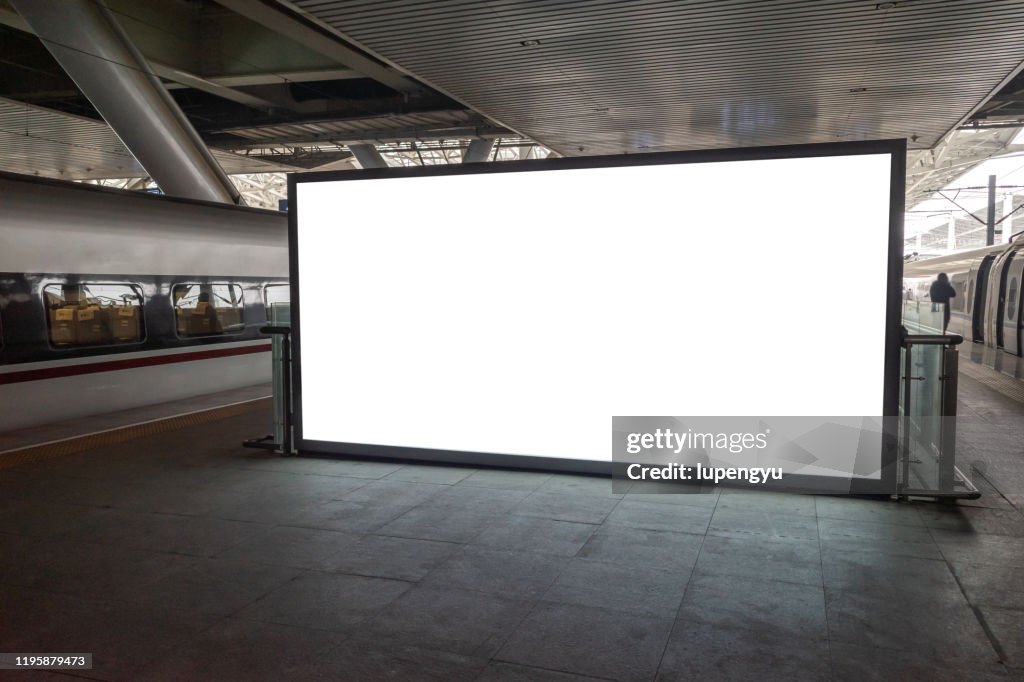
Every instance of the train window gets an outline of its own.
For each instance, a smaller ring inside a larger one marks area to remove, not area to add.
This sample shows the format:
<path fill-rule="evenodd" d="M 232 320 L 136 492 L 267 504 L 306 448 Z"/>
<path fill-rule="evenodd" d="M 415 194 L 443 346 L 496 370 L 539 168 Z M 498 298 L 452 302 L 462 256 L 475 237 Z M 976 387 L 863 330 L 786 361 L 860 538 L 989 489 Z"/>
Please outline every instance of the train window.
<path fill-rule="evenodd" d="M 267 321 L 274 324 L 287 324 L 290 317 L 290 288 L 288 283 L 278 283 L 274 284 L 269 284 L 264 287 L 264 299 Z"/>
<path fill-rule="evenodd" d="M 55 347 L 74 347 L 134 343 L 141 342 L 145 336 L 141 289 L 135 285 L 115 283 L 82 283 L 78 284 L 51 284 L 44 287 L 43 296 L 48 318 L 50 342 Z"/>
<path fill-rule="evenodd" d="M 1008 320 L 1014 320 L 1017 306 L 1018 290 L 1018 279 L 1015 275 L 1011 281 L 1008 291 L 1007 308 L 1006 313 Z"/>
<path fill-rule="evenodd" d="M 241 285 L 231 283 L 189 283 L 175 285 L 172 290 L 172 299 L 174 304 L 177 332 L 180 337 L 191 337 L 239 333 L 244 331 L 243 312 L 243 298 Z"/>

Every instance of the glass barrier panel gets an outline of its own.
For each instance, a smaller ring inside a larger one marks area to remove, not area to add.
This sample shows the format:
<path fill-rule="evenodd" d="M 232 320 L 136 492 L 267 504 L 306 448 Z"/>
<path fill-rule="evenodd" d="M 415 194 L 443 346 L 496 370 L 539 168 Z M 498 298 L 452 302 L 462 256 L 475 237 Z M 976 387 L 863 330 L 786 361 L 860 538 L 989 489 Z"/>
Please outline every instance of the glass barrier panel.
<path fill-rule="evenodd" d="M 928 300 L 904 300 L 902 311 L 902 321 L 909 334 L 924 335 L 942 334 L 945 326 L 944 320 L 946 304 L 934 303 Z"/>

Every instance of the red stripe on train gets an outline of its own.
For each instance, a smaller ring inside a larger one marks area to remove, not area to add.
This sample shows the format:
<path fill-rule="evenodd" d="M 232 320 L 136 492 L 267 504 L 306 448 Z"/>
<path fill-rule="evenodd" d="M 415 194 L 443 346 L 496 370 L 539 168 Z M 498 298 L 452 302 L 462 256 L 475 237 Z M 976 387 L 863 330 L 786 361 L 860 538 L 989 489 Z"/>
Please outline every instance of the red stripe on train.
<path fill-rule="evenodd" d="M 271 344 L 256 345 L 223 349 L 212 349 L 193 352 L 158 355 L 127 359 L 29 370 L 0 374 L 0 385 L 65 377 L 175 363 L 209 359 L 271 351 Z"/>

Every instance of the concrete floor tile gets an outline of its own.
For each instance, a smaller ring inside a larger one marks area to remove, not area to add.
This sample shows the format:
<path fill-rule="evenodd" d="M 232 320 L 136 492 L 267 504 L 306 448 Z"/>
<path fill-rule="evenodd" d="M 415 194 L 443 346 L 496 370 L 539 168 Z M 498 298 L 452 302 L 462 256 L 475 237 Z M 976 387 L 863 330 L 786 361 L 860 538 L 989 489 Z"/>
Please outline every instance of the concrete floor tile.
<path fill-rule="evenodd" d="M 762 536 L 736 537 L 724 537 L 708 536 L 704 540 L 694 574 L 723 579 L 728 576 L 779 581 L 818 586 L 822 585 L 821 556 L 819 544 L 811 540 Z"/>
<path fill-rule="evenodd" d="M 81 671 L 92 678 L 104 680 L 124 680 L 147 679 L 139 674 L 148 664 L 187 644 L 194 637 L 213 624 L 215 619 L 201 617 L 194 613 L 166 611 L 158 614 L 134 603 L 118 603 L 79 599 L 37 591 L 25 591 L 18 594 L 2 594 L 3 605 L 0 609 L 0 641 L 13 652 L 48 652 L 56 650 L 54 643 L 65 644 L 59 650 L 93 653 L 93 670 Z"/>
<path fill-rule="evenodd" d="M 471 542 L 476 545 L 507 550 L 544 553 L 570 557 L 576 555 L 596 529 L 596 525 L 547 519 L 509 515 L 496 519 Z"/>
<path fill-rule="evenodd" d="M 822 517 L 818 519 L 818 525 L 820 536 L 827 539 L 860 538 L 889 542 L 918 543 L 934 545 L 934 541 L 928 529 L 924 527 L 919 527 L 867 521 L 857 521 Z"/>
<path fill-rule="evenodd" d="M 691 575 L 689 570 L 667 570 L 614 564 L 588 559 L 575 558 L 566 565 L 554 583 L 543 597 L 544 601 L 587 606 L 608 608 L 674 618 Z"/>
<path fill-rule="evenodd" d="M 436 589 L 418 586 L 405 593 L 369 623 L 362 631 L 366 634 L 387 641 L 434 650 L 439 650 L 468 656 L 491 657 L 530 611 L 532 602 L 479 593 L 461 589 Z"/>
<path fill-rule="evenodd" d="M 412 507 L 420 505 L 448 488 L 448 486 L 440 484 L 412 482 L 394 479 L 390 477 L 370 482 L 356 489 L 338 495 L 336 499 L 372 506 L 378 505 L 393 506 L 397 500 Z"/>
<path fill-rule="evenodd" d="M 177 568 L 147 586 L 136 597 L 136 604 L 155 613 L 161 613 L 169 609 L 197 615 L 206 618 L 219 618 L 232 615 L 279 587 L 301 575 L 301 570 L 256 564 L 203 558 Z"/>
<path fill-rule="evenodd" d="M 824 584 L 830 596 L 839 592 L 871 595 L 876 598 L 904 604 L 960 607 L 968 605 L 952 572 L 944 561 L 933 560 L 884 554 L 825 550 L 822 555 L 822 564 L 824 575 Z"/>
<path fill-rule="evenodd" d="M 548 493 L 562 495 L 582 495 L 603 498 L 619 499 L 623 496 L 612 493 L 612 479 L 606 476 L 571 475 L 567 474 L 552 474 L 537 490 L 541 493 Z"/>
<path fill-rule="evenodd" d="M 345 547 L 353 543 L 358 539 L 357 535 L 335 531 L 284 526 L 270 528 L 238 544 L 228 548 L 217 555 L 220 558 L 242 562 L 248 562 L 286 567 L 317 570 L 330 570 L 337 565 L 338 557 Z"/>
<path fill-rule="evenodd" d="M 460 481 L 457 485 L 462 486 L 533 491 L 537 489 L 551 478 L 551 474 L 538 472 L 512 471 L 493 469 L 480 469 Z"/>
<path fill-rule="evenodd" d="M 837 682 L 889 682 L 893 680 L 927 680 L 931 682 L 961 682 L 965 680 L 978 680 L 982 682 L 1007 682 L 1006 669 L 998 664 L 968 664 L 953 662 L 938 662 L 933 657 L 910 651 L 896 651 L 892 649 L 880 649 L 834 641 L 831 645 L 831 657 L 833 661 L 833 679 Z"/>
<path fill-rule="evenodd" d="M 830 656 L 827 640 L 778 638 L 768 633 L 717 627 L 703 623 L 677 621 L 670 638 L 656 679 L 660 682 L 688 682 L 692 680 L 728 680 L 732 682 L 826 682 L 831 680 Z"/>
<path fill-rule="evenodd" d="M 705 506 L 663 504 L 624 498 L 605 520 L 605 526 L 619 526 L 646 530 L 704 534 L 707 530 L 713 511 L 713 507 Z"/>
<path fill-rule="evenodd" d="M 484 670 L 482 674 L 477 678 L 476 682 L 596 682 L 600 679 L 576 674 L 564 673 L 538 668 L 493 661 Z"/>
<path fill-rule="evenodd" d="M 817 541 L 818 537 L 817 521 L 814 517 L 778 513 L 769 511 L 761 512 L 751 509 L 743 509 L 724 507 L 720 504 L 710 521 L 708 534 L 726 537 L 758 536 L 763 537 L 779 537 Z"/>
<path fill-rule="evenodd" d="M 149 682 L 183 682 L 187 680 L 214 680 L 258 682 L 277 682 L 288 678 L 291 672 L 324 655 L 339 644 L 339 634 L 326 631 L 232 618 L 221 622 L 145 667 L 137 679 Z"/>
<path fill-rule="evenodd" d="M 487 665 L 487 659 L 467 656 L 366 637 L 357 637 L 345 641 L 330 651 L 295 664 L 282 679 L 307 680 L 321 680 L 325 682 L 379 682 L 390 680 L 397 682 L 419 681 L 426 682 L 474 682 Z"/>
<path fill-rule="evenodd" d="M 999 608 L 991 606 L 981 606 L 980 611 L 985 623 L 998 643 L 1004 655 L 1004 662 L 1012 667 L 1024 668 L 1024 610 Z"/>
<path fill-rule="evenodd" d="M 1024 567 L 1024 538 L 1011 537 L 1000 535 L 986 535 L 953 531 L 931 530 L 932 536 L 946 560 L 952 563 L 971 563 L 994 564 L 1009 566 Z"/>
<path fill-rule="evenodd" d="M 269 593 L 236 614 L 238 618 L 312 629 L 350 632 L 370 620 L 411 587 L 411 583 L 400 581 L 340 574 L 305 573 Z"/>
<path fill-rule="evenodd" d="M 941 530 L 1024 537 L 1024 514 L 1017 510 L 1005 510 L 958 506 L 950 508 L 938 508 L 921 511 L 922 520 L 927 527 Z"/>
<path fill-rule="evenodd" d="M 400 469 L 403 465 L 397 463 L 367 460 L 336 458 L 337 459 L 326 458 L 313 460 L 317 463 L 319 474 L 368 479 L 380 479 Z M 278 458 L 282 461 L 300 461 L 307 458 Z"/>
<path fill-rule="evenodd" d="M 782 638 L 825 640 L 828 636 L 824 592 L 821 586 L 803 585 L 775 581 L 740 578 L 723 579 L 709 576 L 696 576 L 689 582 L 677 619 L 687 622 L 698 622 L 732 630 L 751 630 Z"/>
<path fill-rule="evenodd" d="M 110 515 L 114 510 L 107 508 L 64 504 L 51 502 L 44 505 L 27 500 L 7 499 L 0 496 L 0 532 L 43 538 L 55 538 L 69 535 L 94 523 L 106 515 Z"/>
<path fill-rule="evenodd" d="M 656 481 L 635 481 L 630 484 L 622 499 L 660 504 L 676 504 L 714 508 L 723 489 L 707 484 L 695 485 Z M 623 482 L 616 481 L 617 486 Z"/>
<path fill-rule="evenodd" d="M 566 604 L 541 603 L 520 625 L 497 654 L 496 660 L 552 670 L 626 681 L 650 680 L 656 671 L 672 625 L 671 618 Z"/>
<path fill-rule="evenodd" d="M 760 491 L 750 491 L 727 489 L 723 492 L 718 504 L 718 509 L 744 509 L 762 513 L 804 516 L 816 516 L 815 497 L 810 495 L 801 495 Z"/>
<path fill-rule="evenodd" d="M 457 485 L 453 485 L 425 502 L 422 506 L 432 508 L 439 507 L 451 509 L 483 509 L 490 513 L 503 513 L 512 509 L 528 496 L 533 491 L 518 489 L 500 489 Z"/>
<path fill-rule="evenodd" d="M 131 601 L 150 584 L 175 569 L 193 560 L 187 556 L 64 540 L 59 544 L 36 545 L 32 550 L 17 558 L 14 569 L 5 575 L 9 583 L 67 595 L 114 601 Z"/>
<path fill-rule="evenodd" d="M 855 521 L 866 521 L 878 523 L 887 523 L 920 527 L 924 525 L 917 511 L 925 505 L 918 503 L 898 503 L 886 500 L 857 498 L 834 496 L 815 496 L 817 514 L 819 517 Z"/>
<path fill-rule="evenodd" d="M 988 606 L 1024 610 L 1024 567 L 1007 565 L 963 563 L 956 562 L 951 564 L 952 569 L 969 602 L 976 606 Z"/>
<path fill-rule="evenodd" d="M 265 531 L 266 527 L 259 524 L 210 518 L 121 510 L 111 511 L 86 527 L 69 532 L 63 537 L 88 542 L 116 545 L 121 547 L 199 556 L 213 556 L 232 546 L 248 540 Z"/>
<path fill-rule="evenodd" d="M 593 534 L 577 555 L 579 557 L 626 565 L 636 565 L 682 572 L 692 569 L 697 560 L 698 554 L 704 537 L 699 535 L 616 527 L 603 526 Z"/>
<path fill-rule="evenodd" d="M 565 494 L 544 492 L 542 488 L 526 497 L 512 509 L 511 514 L 583 523 L 598 524 L 603 522 L 620 501 L 608 495 L 604 496 L 579 494 Z"/>
<path fill-rule="evenodd" d="M 461 549 L 461 545 L 418 539 L 367 535 L 352 543 L 347 545 L 337 558 L 332 570 L 336 572 L 409 581 L 419 581 Z"/>
<path fill-rule="evenodd" d="M 445 466 L 429 464 L 421 465 L 407 464 L 396 471 L 386 476 L 386 480 L 396 480 L 419 483 L 452 485 L 473 474 L 477 469 L 470 467 Z"/>
<path fill-rule="evenodd" d="M 1005 669 L 999 663 L 981 664 L 970 661 L 958 662 L 954 660 L 938 661 L 931 657 L 910 651 L 898 651 L 890 649 L 879 649 L 832 641 L 830 645 L 833 665 L 833 679 L 837 682 L 885 682 L 907 680 L 926 680 L 930 682 L 961 682 L 965 680 L 978 680 L 982 682 L 1006 682 Z"/>
<path fill-rule="evenodd" d="M 454 554 L 422 580 L 422 586 L 438 589 L 461 589 L 520 599 L 537 599 L 544 595 L 569 562 L 567 558 L 542 553 L 499 550 L 485 547 L 469 545 Z"/>
<path fill-rule="evenodd" d="M 943 554 L 936 543 L 908 542 L 897 540 L 887 540 L 876 538 L 868 538 L 837 534 L 820 538 L 820 544 L 823 551 L 831 552 L 842 551 L 875 554 L 884 554 L 928 559 L 943 560 Z"/>
<path fill-rule="evenodd" d="M 468 543 L 476 537 L 498 518 L 496 514 L 482 508 L 452 508 L 440 506 L 430 507 L 424 505 L 411 509 L 375 531 L 376 534 L 400 537 L 406 537 L 447 542 Z"/>
<path fill-rule="evenodd" d="M 369 505 L 364 503 L 341 500 L 336 500 L 304 508 L 280 524 L 297 527 L 320 529 L 359 534 L 374 532 L 413 508 L 408 502 L 392 500 L 387 504 L 381 499 L 378 504 Z"/>
<path fill-rule="evenodd" d="M 973 610 L 965 603 L 959 606 L 939 605 L 894 601 L 857 592 L 829 593 L 827 608 L 830 640 L 862 646 L 915 652 L 939 662 L 946 660 L 969 661 L 984 665 L 998 662 L 998 656 L 989 641 Z"/>

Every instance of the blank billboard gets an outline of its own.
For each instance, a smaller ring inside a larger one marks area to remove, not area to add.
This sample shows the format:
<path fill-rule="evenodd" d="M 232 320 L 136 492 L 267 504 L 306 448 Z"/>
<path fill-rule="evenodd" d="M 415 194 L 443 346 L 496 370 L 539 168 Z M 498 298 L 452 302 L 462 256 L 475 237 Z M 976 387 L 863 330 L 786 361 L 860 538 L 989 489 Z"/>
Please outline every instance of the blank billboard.
<path fill-rule="evenodd" d="M 903 141 L 687 154 L 665 154 L 301 175 L 292 184 L 292 275 L 297 316 L 300 445 L 311 450 L 453 458 L 474 462 L 479 453 L 590 462 L 609 461 L 611 418 L 616 415 L 877 416 L 893 413 L 893 390 L 886 390 L 886 365 L 892 374 L 898 322 L 889 284 L 900 277 L 894 245 L 902 245 L 895 200 L 902 195 Z"/>

